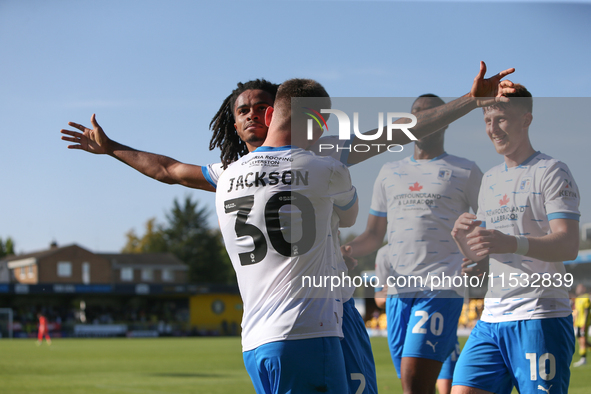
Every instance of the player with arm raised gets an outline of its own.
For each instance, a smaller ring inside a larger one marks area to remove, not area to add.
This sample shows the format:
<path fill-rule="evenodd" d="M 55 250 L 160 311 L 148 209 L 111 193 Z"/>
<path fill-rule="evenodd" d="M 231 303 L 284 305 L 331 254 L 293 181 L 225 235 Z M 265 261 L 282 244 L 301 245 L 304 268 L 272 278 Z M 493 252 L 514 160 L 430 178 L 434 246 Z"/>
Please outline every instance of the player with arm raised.
<path fill-rule="evenodd" d="M 462 258 L 450 234 L 454 223 L 461 213 L 477 209 L 477 199 L 482 173 L 476 164 L 470 160 L 447 154 L 444 148 L 445 127 L 435 133 L 416 142 L 413 156 L 385 164 L 380 171 L 375 182 L 369 218 L 366 229 L 363 233 L 343 247 L 343 254 L 348 258 L 360 257 L 371 253 L 381 245 L 386 234 L 388 241 L 388 261 L 396 281 L 387 289 L 386 310 L 388 321 L 388 340 L 392 359 L 405 393 L 430 393 L 435 391 L 436 382 L 443 363 L 457 347 L 457 323 L 462 309 L 464 289 L 454 287 L 447 281 L 429 282 L 429 278 L 455 277 L 461 273 Z M 442 106 L 444 101 L 431 93 L 416 99 L 410 111 L 418 116 L 422 111 Z"/>
<path fill-rule="evenodd" d="M 530 141 L 529 130 L 532 120 L 533 98 L 523 85 L 515 85 L 516 92 L 507 95 L 511 100 L 484 109 L 486 132 L 497 152 L 504 156 L 504 162 L 485 173 L 479 195 L 479 209 L 477 215 L 464 214 L 456 221 L 452 234 L 463 254 L 474 261 L 489 256 L 489 286 L 482 315 L 471 334 L 458 361 L 454 375 L 452 393 L 457 394 L 510 393 L 514 385 L 520 393 L 538 393 L 542 391 L 557 393 L 568 393 L 570 366 L 574 349 L 572 312 L 566 287 L 567 275 L 562 261 L 575 259 L 578 252 L 579 226 L 579 192 L 569 168 L 563 163 L 543 153 L 535 151 Z"/>
<path fill-rule="evenodd" d="M 388 294 L 388 283 L 394 283 L 395 277 L 395 271 L 392 267 L 388 255 L 388 245 L 383 245 L 378 251 L 376 255 L 375 270 L 376 276 L 380 285 L 376 290 L 374 297 L 375 302 L 377 307 L 385 310 L 387 315 L 386 302 Z M 461 351 L 459 343 L 456 338 L 456 343 L 454 349 L 444 362 L 438 375 L 436 384 L 439 394 L 450 394 L 451 392 L 453 374 L 457 360 Z"/>
<path fill-rule="evenodd" d="M 256 80 L 238 84 L 237 88 L 225 99 L 210 125 L 214 131 L 210 144 L 210 148 L 220 147 L 222 163 L 218 163 L 201 166 L 182 163 L 168 157 L 140 151 L 124 146 L 108 139 L 102 129 L 92 117 L 93 131 L 75 123 L 69 123 L 83 133 L 61 130 L 70 137 L 62 137 L 64 140 L 77 143 L 68 147 L 75 149 L 82 149 L 94 153 L 108 153 L 148 176 L 166 183 L 179 183 L 186 186 L 215 192 L 219 177 L 223 172 L 226 165 L 260 146 L 266 137 L 267 133 L 264 117 L 266 109 L 273 104 L 278 86 L 264 80 Z M 342 290 L 349 293 L 335 299 L 335 303 L 342 304 L 342 325 L 346 338 L 340 342 L 344 352 L 350 393 L 377 394 L 377 383 L 372 350 L 363 319 L 355 307 L 351 296 L 354 288 Z M 342 260 L 338 266 L 339 270 L 346 272 L 346 267 L 342 259 L 337 235 L 333 239 L 333 258 Z M 332 214 L 331 225 L 335 235 L 339 226 L 339 215 Z"/>
<path fill-rule="evenodd" d="M 266 135 L 267 129 L 261 121 L 265 108 L 273 105 L 277 85 L 264 80 L 254 80 L 239 85 L 226 99 L 210 125 L 215 132 L 209 145 L 211 150 L 217 146 L 222 149 L 222 166 L 216 165 L 203 166 L 183 163 L 166 156 L 138 150 L 111 140 L 99 125 L 94 114 L 91 118 L 92 130 L 78 123 L 69 122 L 77 131 L 62 129 L 62 140 L 73 143 L 67 148 L 87 151 L 96 154 L 106 154 L 112 156 L 147 176 L 167 184 L 179 184 L 192 188 L 214 191 L 215 182 L 225 165 L 261 145 Z M 412 129 L 413 135 L 420 139 L 444 127 L 478 107 L 484 106 L 492 100 L 502 100 L 502 94 L 511 90 L 512 82 L 501 78 L 514 72 L 513 68 L 505 70 L 485 80 L 486 65 L 481 61 L 480 70 L 474 81 L 469 93 L 440 107 L 424 111 L 417 115 L 417 124 Z M 352 165 L 363 161 L 378 154 L 378 151 L 360 152 L 352 152 L 345 157 L 332 150 L 332 154 L 342 161 L 346 158 L 345 164 Z M 393 138 L 389 143 L 403 145 L 412 142 L 402 130 L 394 130 Z M 394 122 L 403 124 L 408 123 L 408 119 L 402 118 Z M 350 143 L 355 144 L 362 141 L 355 137 Z M 318 153 L 318 143 L 310 149 Z M 376 139 L 376 144 L 385 142 Z"/>
<path fill-rule="evenodd" d="M 210 149 L 221 148 L 221 159 L 225 166 L 236 159 L 261 145 L 266 137 L 267 127 L 264 123 L 264 115 L 267 108 L 273 105 L 278 85 L 259 79 L 240 84 L 224 101 L 209 125 L 214 132 L 210 142 Z M 91 117 L 92 129 L 73 122 L 68 124 L 81 132 L 62 129 L 62 140 L 74 143 L 67 148 L 77 149 L 96 154 L 107 154 L 130 166 L 145 175 L 161 182 L 169 184 L 179 184 L 187 187 L 211 191 L 215 191 L 215 186 L 208 173 L 212 172 L 217 179 L 224 167 L 221 163 L 204 166 L 183 163 L 166 156 L 138 150 L 119 143 L 109 138 L 93 116 Z"/>

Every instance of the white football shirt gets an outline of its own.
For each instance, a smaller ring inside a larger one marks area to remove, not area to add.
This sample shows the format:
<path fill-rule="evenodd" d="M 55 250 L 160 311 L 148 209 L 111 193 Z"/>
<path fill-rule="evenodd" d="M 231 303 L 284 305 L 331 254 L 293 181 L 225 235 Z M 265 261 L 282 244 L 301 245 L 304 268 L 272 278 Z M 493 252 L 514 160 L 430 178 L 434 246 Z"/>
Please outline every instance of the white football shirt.
<path fill-rule="evenodd" d="M 483 179 L 479 197 L 478 220 L 482 220 L 488 229 L 495 229 L 509 235 L 522 235 L 534 237 L 541 237 L 551 233 L 549 222 L 554 219 L 579 219 L 579 191 L 567 165 L 541 152 L 537 152 L 518 166 L 509 169 L 504 163 L 493 168 L 486 173 Z M 513 254 L 494 254 L 490 256 L 489 275 L 489 286 L 481 319 L 486 322 L 497 322 L 569 316 L 571 312 L 567 289 L 563 281 L 565 272 L 564 263 L 551 263 L 525 256 Z"/>
<path fill-rule="evenodd" d="M 350 146 L 350 140 L 340 140 L 337 135 L 321 137 L 309 150 L 313 152 L 318 156 L 331 157 L 340 162 L 348 166 L 347 160 L 350 152 L 347 148 Z M 334 249 L 331 254 L 333 259 L 337 260 L 337 267 L 333 274 L 342 278 L 342 274 L 347 274 L 348 270 L 340 251 L 340 243 L 338 234 L 339 222 L 338 216 L 334 213 L 332 221 L 332 237 L 334 244 Z M 214 163 L 201 167 L 204 176 L 209 183 L 215 188 L 217 188 L 217 184 L 220 176 L 224 171 L 222 163 Z M 352 296 L 355 290 L 354 286 L 341 286 L 342 298 L 336 300 L 339 302 L 347 302 Z"/>
<path fill-rule="evenodd" d="M 279 148 L 261 147 L 230 165 L 219 177 L 216 194 L 216 209 L 227 250 L 237 274 L 238 283 L 244 304 L 242 327 L 243 351 L 251 350 L 263 344 L 274 341 L 334 336 L 342 336 L 340 321 L 343 305 L 334 301 L 339 295 L 331 292 L 330 285 L 315 287 L 313 280 L 305 281 L 306 277 L 319 279 L 334 273 L 334 262 L 328 258 L 333 246 L 330 224 L 334 205 L 346 210 L 356 202 L 356 193 L 346 167 L 331 158 L 321 158 L 308 151 L 287 146 Z"/>
<path fill-rule="evenodd" d="M 350 140 L 339 140 L 337 136 L 326 136 L 320 138 L 309 150 L 315 153 L 317 156 L 332 157 L 337 160 L 346 165 L 348 165 L 347 161 L 349 152 L 346 148 L 350 145 Z M 204 176 L 209 183 L 215 188 L 216 188 L 220 176 L 224 171 L 222 163 L 214 163 L 201 167 Z M 329 149 L 327 147 L 323 148 L 323 145 L 329 145 L 333 148 Z"/>
<path fill-rule="evenodd" d="M 401 160 L 387 163 L 381 169 L 375 182 L 371 205 L 370 214 L 381 217 L 387 217 L 387 234 L 389 250 L 389 258 L 395 277 L 405 277 L 409 280 L 396 280 L 397 287 L 388 287 L 388 293 L 392 294 L 429 289 L 432 282 L 438 290 L 454 289 L 460 296 L 464 294 L 463 288 L 455 288 L 449 281 L 431 282 L 430 276 L 452 276 L 459 275 L 463 258 L 451 236 L 451 232 L 456 219 L 471 208 L 476 212 L 478 197 L 482 173 L 476 164 L 469 160 L 444 153 L 440 156 L 430 160 L 415 160 L 412 156 Z"/>

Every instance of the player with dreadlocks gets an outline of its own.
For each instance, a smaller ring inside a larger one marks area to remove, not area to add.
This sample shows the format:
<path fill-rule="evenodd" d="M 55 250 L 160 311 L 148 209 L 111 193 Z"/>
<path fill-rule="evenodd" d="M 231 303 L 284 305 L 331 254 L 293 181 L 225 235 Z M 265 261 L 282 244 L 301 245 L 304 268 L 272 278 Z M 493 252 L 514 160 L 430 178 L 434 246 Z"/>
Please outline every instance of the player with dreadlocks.
<path fill-rule="evenodd" d="M 273 105 L 277 85 L 264 80 L 255 80 L 239 85 L 224 102 L 211 123 L 214 134 L 210 143 L 210 150 L 218 146 L 222 149 L 221 160 L 226 166 L 233 160 L 246 153 L 245 146 L 248 151 L 262 145 L 268 129 L 264 123 L 264 113 L 268 107 Z M 210 177 L 209 169 L 213 166 L 204 167 L 181 162 L 166 156 L 137 150 L 119 143 L 109 138 L 97 122 L 94 113 L 91 118 L 93 130 L 73 122 L 68 124 L 80 131 L 62 129 L 62 140 L 74 143 L 68 149 L 84 150 L 96 154 L 107 154 L 121 161 L 147 176 L 167 184 L 179 184 L 187 187 L 211 191 L 215 191 L 215 180 Z M 485 80 L 486 66 L 482 61 L 480 71 L 474 81 L 471 92 L 460 98 L 440 106 L 416 114 L 417 123 L 412 129 L 413 136 L 420 139 L 444 127 L 478 107 L 490 104 L 490 100 L 477 99 L 481 97 L 494 97 L 498 101 L 503 93 L 511 92 L 512 82 L 500 80 L 515 70 L 510 68 Z M 328 152 L 339 155 L 338 160 L 345 161 L 347 165 L 357 164 L 379 153 L 378 151 L 360 152 L 341 149 L 341 153 L 350 153 L 341 157 L 336 150 Z M 373 140 L 376 145 L 386 143 L 403 145 L 412 142 L 402 130 L 395 130 L 390 141 Z M 362 141 L 356 136 L 351 142 L 351 146 Z M 393 123 L 407 123 L 407 118 L 401 118 Z M 317 152 L 318 143 L 311 149 Z M 244 147 L 239 141 L 244 141 Z M 221 164 L 220 170 L 225 166 Z M 383 133 L 384 139 L 387 133 Z"/>
<path fill-rule="evenodd" d="M 240 157 L 246 154 L 251 150 L 249 146 L 251 141 L 241 139 L 237 132 L 234 115 L 234 110 L 235 104 L 239 97 L 245 92 L 249 90 L 260 90 L 267 93 L 272 96 L 272 102 L 274 102 L 278 86 L 264 79 L 257 79 L 243 83 L 238 83 L 236 88 L 223 102 L 220 108 L 210 123 L 210 129 L 214 131 L 208 149 L 212 150 L 219 146 L 221 153 L 221 161 L 224 169 L 231 163 L 235 161 Z"/>
<path fill-rule="evenodd" d="M 262 145 L 266 137 L 268 129 L 264 122 L 264 116 L 267 108 L 273 105 L 278 86 L 263 79 L 258 79 L 244 83 L 238 83 L 237 87 L 223 102 L 210 124 L 213 134 L 209 146 L 211 150 L 217 147 L 221 149 L 221 163 L 200 166 L 182 163 L 165 156 L 139 151 L 110 140 L 96 121 L 95 116 L 91 118 L 94 128 L 90 130 L 81 125 L 68 123 L 84 133 L 62 130 L 62 132 L 73 137 L 62 137 L 63 140 L 79 143 L 70 147 L 74 149 L 80 149 L 99 154 L 109 154 L 144 174 L 162 182 L 211 191 L 215 191 L 218 179 L 227 166 L 242 156 Z M 351 393 L 360 392 L 370 394 L 377 393 L 377 384 L 372 350 L 363 319 L 354 306 L 353 301 L 349 294 L 343 306 L 343 331 L 347 337 L 341 343 L 345 359 L 348 381 Z M 342 269 L 347 270 L 343 262 Z M 365 388 L 357 391 L 361 385 Z M 340 250 L 337 244 L 335 250 Z"/>
<path fill-rule="evenodd" d="M 179 184 L 187 187 L 210 191 L 215 191 L 218 177 L 227 165 L 249 151 L 261 146 L 266 137 L 267 127 L 264 123 L 264 114 L 267 108 L 273 105 L 277 86 L 264 80 L 241 83 L 224 102 L 209 126 L 215 131 L 210 143 L 210 149 L 217 147 L 222 148 L 221 163 L 200 166 L 180 162 L 167 156 L 136 150 L 109 139 L 97 122 L 94 113 L 90 119 L 94 129 L 89 129 L 84 126 L 70 121 L 70 125 L 81 132 L 62 129 L 62 140 L 74 143 L 68 149 L 77 149 L 96 154 L 108 154 L 128 165 L 147 176 L 166 184 Z M 510 81 L 500 81 L 515 70 L 509 69 L 485 80 L 486 66 L 481 61 L 481 69 L 472 86 L 471 92 L 460 98 L 441 106 L 416 113 L 417 123 L 413 130 L 413 135 L 420 139 L 444 127 L 478 107 L 491 100 L 474 99 L 478 97 L 499 97 L 504 93 L 512 90 Z M 347 347 L 352 359 L 345 360 L 350 391 L 356 393 L 361 384 L 366 386 L 362 393 L 377 393 L 377 385 L 371 348 L 362 319 L 350 300 L 343 307 L 345 315 L 348 311 L 352 313 L 351 318 L 343 317 L 343 329 L 346 339 L 342 341 L 343 352 L 347 354 Z M 337 150 L 329 152 L 338 160 L 348 165 L 359 163 L 380 152 L 358 152 L 351 150 L 348 155 L 342 155 Z M 403 145 L 412 141 L 399 129 L 399 133 L 394 133 L 389 143 Z M 356 371 L 350 368 L 349 361 L 364 371 Z M 408 123 L 407 119 L 401 118 L 394 123 Z M 312 150 L 318 152 L 317 146 L 323 142 L 321 138 Z M 356 137 L 351 141 L 351 145 L 361 141 Z M 375 140 L 376 145 L 386 141 Z M 347 335 L 348 331 L 355 334 Z M 242 147 L 240 140 L 245 143 Z M 350 326 L 347 330 L 347 321 Z"/>
<path fill-rule="evenodd" d="M 62 139 L 77 144 L 68 146 L 69 149 L 79 149 L 96 154 L 107 154 L 130 166 L 145 175 L 161 182 L 169 184 L 179 184 L 187 187 L 209 191 L 215 191 L 215 187 L 208 175 L 208 168 L 222 171 L 228 164 L 261 145 L 266 137 L 267 128 L 264 122 L 264 114 L 267 108 L 273 105 L 278 85 L 258 79 L 243 83 L 239 83 L 237 87 L 224 101 L 209 125 L 214 132 L 210 144 L 210 149 L 218 147 L 222 150 L 221 157 L 222 164 L 212 165 L 205 167 L 181 162 L 166 156 L 137 150 L 110 139 L 97 122 L 94 113 L 91 118 L 92 130 L 80 124 L 69 122 L 70 125 L 83 133 L 62 129 Z"/>

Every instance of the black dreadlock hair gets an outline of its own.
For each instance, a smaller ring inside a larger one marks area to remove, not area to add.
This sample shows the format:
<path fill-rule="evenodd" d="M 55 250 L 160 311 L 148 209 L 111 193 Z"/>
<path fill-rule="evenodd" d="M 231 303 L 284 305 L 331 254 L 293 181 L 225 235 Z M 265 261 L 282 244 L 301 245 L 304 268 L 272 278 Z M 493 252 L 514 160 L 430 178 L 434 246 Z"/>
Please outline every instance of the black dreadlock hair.
<path fill-rule="evenodd" d="M 208 149 L 212 150 L 218 147 L 221 149 L 221 161 L 224 168 L 240 157 L 248 153 L 246 145 L 239 137 L 234 127 L 235 120 L 233 111 L 238 96 L 247 90 L 262 90 L 270 94 L 274 100 L 279 85 L 270 82 L 264 79 L 257 79 L 242 83 L 238 83 L 236 89 L 225 99 L 220 108 L 210 123 L 210 128 L 213 132 Z"/>

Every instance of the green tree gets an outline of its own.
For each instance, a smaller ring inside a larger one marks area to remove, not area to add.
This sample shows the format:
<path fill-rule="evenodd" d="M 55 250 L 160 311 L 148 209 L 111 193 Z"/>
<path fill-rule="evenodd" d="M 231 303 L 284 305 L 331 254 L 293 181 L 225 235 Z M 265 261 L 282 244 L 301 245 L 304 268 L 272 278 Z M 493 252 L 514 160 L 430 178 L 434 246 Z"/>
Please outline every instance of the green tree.
<path fill-rule="evenodd" d="M 166 216 L 167 223 L 163 225 L 157 224 L 155 218 L 151 218 L 146 222 L 144 235 L 139 238 L 133 229 L 126 234 L 127 242 L 121 252 L 128 253 L 145 253 L 168 252 L 172 253 L 189 266 L 189 282 L 194 283 L 215 283 L 228 284 L 236 282 L 234 271 L 224 246 L 221 234 L 218 230 L 213 230 L 208 227 L 209 211 L 205 208 L 200 208 L 197 201 L 192 201 L 190 196 L 186 196 L 182 204 L 175 198 L 171 211 Z"/>
<path fill-rule="evenodd" d="M 0 258 L 3 257 L 7 256 L 14 255 L 14 243 L 11 237 L 8 237 L 4 243 L 0 237 Z"/>
<path fill-rule="evenodd" d="M 235 282 L 235 275 L 228 256 L 224 248 L 221 235 L 219 231 L 209 229 L 207 222 L 209 215 L 207 208 L 198 208 L 198 201 L 192 201 L 190 196 L 186 196 L 182 206 L 175 198 L 172 211 L 166 215 L 168 223 L 164 231 L 164 236 L 170 252 L 189 265 L 189 280 L 194 283 L 204 282 L 215 283 L 230 283 Z"/>
<path fill-rule="evenodd" d="M 145 234 L 140 238 L 138 237 L 133 229 L 129 230 L 126 234 L 127 241 L 126 244 L 122 250 L 123 253 L 152 253 L 165 252 L 169 251 L 167 243 L 165 239 L 164 230 L 161 225 L 156 224 L 156 218 L 150 218 L 145 225 Z"/>

